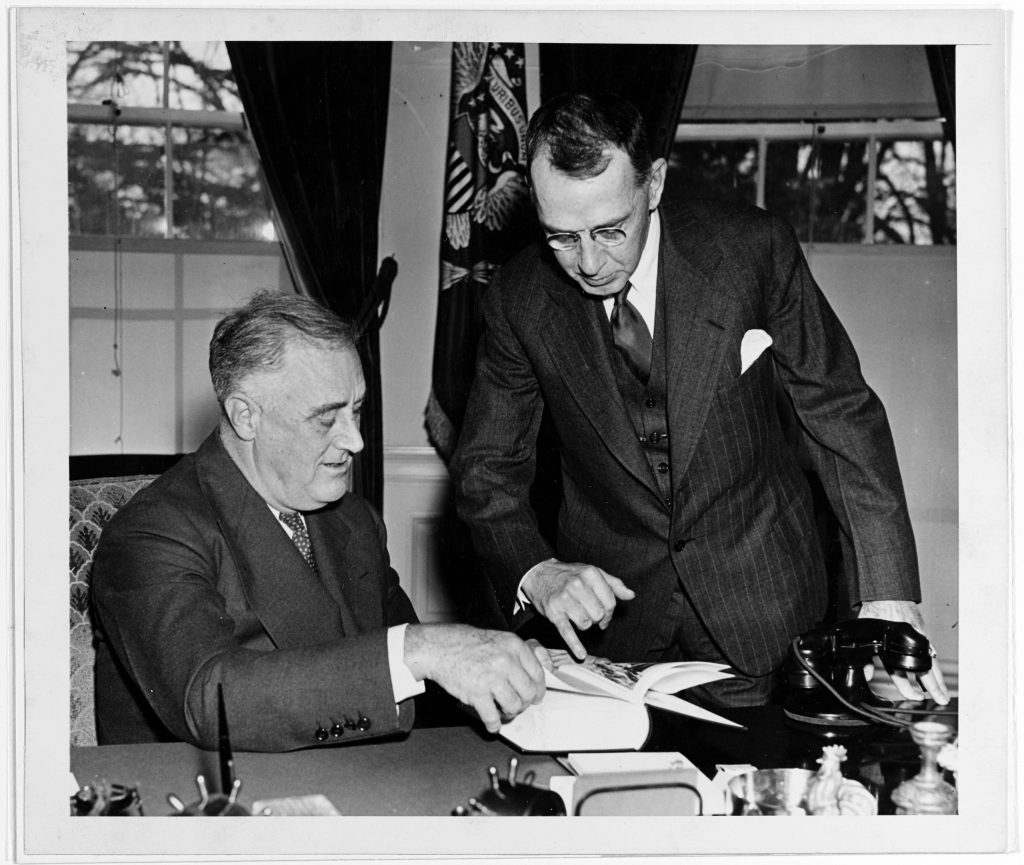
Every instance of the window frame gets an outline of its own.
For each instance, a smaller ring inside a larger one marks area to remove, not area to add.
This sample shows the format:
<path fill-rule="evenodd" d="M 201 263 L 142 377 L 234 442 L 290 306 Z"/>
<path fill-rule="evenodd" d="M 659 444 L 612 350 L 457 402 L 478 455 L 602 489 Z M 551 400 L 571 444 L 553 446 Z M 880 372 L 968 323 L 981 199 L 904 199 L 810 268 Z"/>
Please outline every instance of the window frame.
<path fill-rule="evenodd" d="M 67 125 L 90 125 L 162 127 L 165 131 L 164 206 L 165 220 L 164 237 L 152 239 L 173 241 L 174 219 L 173 138 L 171 128 L 210 128 L 241 133 L 255 151 L 255 146 L 243 112 L 216 110 L 121 106 L 113 102 L 98 104 L 69 102 L 67 106 Z M 274 243 L 278 241 L 235 241 L 224 238 L 208 238 L 210 242 Z M 95 235 L 103 237 L 120 237 L 123 235 Z M 273 208 L 271 204 L 270 213 L 273 221 Z"/>
<path fill-rule="evenodd" d="M 773 141 L 802 140 L 866 140 L 868 159 L 865 199 L 864 235 L 860 244 L 884 246 L 889 244 L 874 244 L 874 198 L 877 181 L 877 165 L 878 141 L 905 140 L 940 141 L 945 138 L 942 124 L 939 120 L 810 121 L 738 123 L 734 122 L 682 122 L 677 125 L 674 143 L 691 143 L 741 140 L 757 142 L 756 205 L 764 210 L 767 156 L 767 145 Z M 816 245 L 812 237 L 807 245 Z"/>

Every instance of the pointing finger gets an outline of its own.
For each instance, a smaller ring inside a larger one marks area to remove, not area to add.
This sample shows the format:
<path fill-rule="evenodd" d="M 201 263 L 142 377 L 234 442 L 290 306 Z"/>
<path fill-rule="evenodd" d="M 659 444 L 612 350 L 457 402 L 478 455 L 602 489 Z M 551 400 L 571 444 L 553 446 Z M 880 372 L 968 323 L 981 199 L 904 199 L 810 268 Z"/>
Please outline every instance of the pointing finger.
<path fill-rule="evenodd" d="M 568 620 L 564 619 L 555 624 L 559 633 L 572 654 L 579 660 L 584 660 L 587 654 L 572 625 Z"/>

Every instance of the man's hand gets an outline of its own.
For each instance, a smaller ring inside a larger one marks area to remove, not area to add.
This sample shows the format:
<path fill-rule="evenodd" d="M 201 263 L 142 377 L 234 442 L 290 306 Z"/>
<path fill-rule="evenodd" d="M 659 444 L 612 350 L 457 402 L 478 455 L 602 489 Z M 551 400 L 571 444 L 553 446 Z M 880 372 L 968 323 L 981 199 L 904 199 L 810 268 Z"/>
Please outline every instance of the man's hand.
<path fill-rule="evenodd" d="M 529 706 L 540 701 L 545 691 L 545 678 L 540 656 L 548 654 L 538 645 L 532 648 L 514 634 L 502 631 L 484 630 L 461 624 L 437 624 L 433 625 L 409 625 L 406 631 L 404 657 L 405 663 L 416 678 L 433 680 L 459 701 L 473 708 L 490 732 L 496 732 L 502 723 L 517 715 Z"/>
<path fill-rule="evenodd" d="M 522 584 L 522 589 L 534 607 L 546 618 L 553 623 L 573 655 L 581 661 L 587 654 L 575 631 L 574 626 L 584 631 L 596 623 L 601 630 L 608 626 L 618 600 L 632 600 L 636 595 L 621 580 L 592 565 L 552 561 L 541 563 L 528 573 Z"/>
<path fill-rule="evenodd" d="M 894 600 L 878 600 L 863 602 L 859 614 L 859 618 L 874 618 L 907 623 L 923 635 L 927 636 L 922 614 L 915 602 Z M 945 706 L 950 700 L 935 651 L 932 646 L 932 667 L 928 672 L 918 676 L 919 682 L 935 702 Z M 894 684 L 903 698 L 909 700 L 922 700 L 926 695 L 913 684 L 905 671 L 895 671 L 890 674 Z"/>

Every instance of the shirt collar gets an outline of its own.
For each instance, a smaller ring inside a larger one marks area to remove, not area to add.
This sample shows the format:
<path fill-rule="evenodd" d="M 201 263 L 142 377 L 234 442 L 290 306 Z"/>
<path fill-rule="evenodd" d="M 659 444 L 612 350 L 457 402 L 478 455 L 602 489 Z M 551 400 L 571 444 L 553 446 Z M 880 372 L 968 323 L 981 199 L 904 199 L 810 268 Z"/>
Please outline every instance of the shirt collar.
<path fill-rule="evenodd" d="M 657 267 L 660 242 L 660 215 L 656 209 L 651 216 L 649 229 L 644 248 L 637 266 L 630 279 L 634 291 L 647 296 L 653 296 L 657 285 Z"/>
<path fill-rule="evenodd" d="M 271 511 L 275 518 L 284 528 L 287 533 L 292 537 L 292 529 L 284 523 L 280 519 L 283 512 L 267 502 L 264 502 Z M 305 519 L 301 512 L 293 512 L 298 514 L 304 525 L 305 523 Z"/>

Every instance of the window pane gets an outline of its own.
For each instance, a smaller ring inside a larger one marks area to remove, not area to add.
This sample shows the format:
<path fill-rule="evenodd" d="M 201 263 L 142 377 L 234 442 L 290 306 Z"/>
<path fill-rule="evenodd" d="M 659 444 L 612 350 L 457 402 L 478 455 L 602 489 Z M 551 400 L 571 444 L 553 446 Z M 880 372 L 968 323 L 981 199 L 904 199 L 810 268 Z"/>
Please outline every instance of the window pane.
<path fill-rule="evenodd" d="M 813 148 L 810 141 L 770 141 L 767 145 L 765 175 L 765 208 L 771 213 L 789 222 L 795 229 L 799 240 L 805 242 L 809 240 L 810 190 L 812 180 Z"/>
<path fill-rule="evenodd" d="M 119 42 L 70 42 L 68 46 L 68 102 L 99 104 L 106 100 L 115 100 L 120 106 L 141 107 L 162 107 L 162 86 L 163 62 L 162 43 L 156 42 L 123 43 Z"/>
<path fill-rule="evenodd" d="M 756 204 L 757 186 L 758 150 L 756 141 L 685 141 L 675 143 L 669 157 L 665 194 L 669 198 L 714 198 Z"/>
<path fill-rule="evenodd" d="M 164 98 L 164 42 L 73 42 L 68 44 L 68 101 L 96 104 L 112 99 L 122 106 L 242 111 L 242 107 L 230 69 L 226 48 L 223 42 L 169 42 L 169 72 L 167 105 Z"/>
<path fill-rule="evenodd" d="M 867 174 L 867 141 L 806 140 L 771 142 L 768 146 L 765 204 L 767 210 L 786 219 L 794 225 L 801 241 L 825 243 L 863 243 Z"/>
<path fill-rule="evenodd" d="M 877 178 L 874 199 L 874 243 L 937 244 L 956 244 L 956 216 L 955 173 L 953 149 L 949 143 L 940 141 L 887 141 L 879 143 Z"/>
<path fill-rule="evenodd" d="M 275 236 L 261 176 L 253 150 L 242 133 L 213 129 L 175 128 L 173 132 L 174 152 L 174 237 L 200 239 L 273 240 Z"/>
<path fill-rule="evenodd" d="M 169 107 L 187 109 L 208 109 L 241 112 L 242 106 L 232 74 L 225 44 L 221 42 L 170 42 L 170 82 Z"/>
<path fill-rule="evenodd" d="M 813 172 L 815 183 L 813 190 L 813 221 L 810 228 L 811 238 L 817 243 L 862 243 L 865 238 L 865 224 L 868 142 L 864 140 L 848 141 L 825 140 L 817 142 L 815 150 L 816 162 Z"/>
<path fill-rule="evenodd" d="M 164 134 L 162 129 L 143 127 L 114 127 L 104 124 L 69 124 L 68 166 L 69 170 L 69 216 L 71 233 L 163 237 L 165 233 L 164 206 Z"/>

